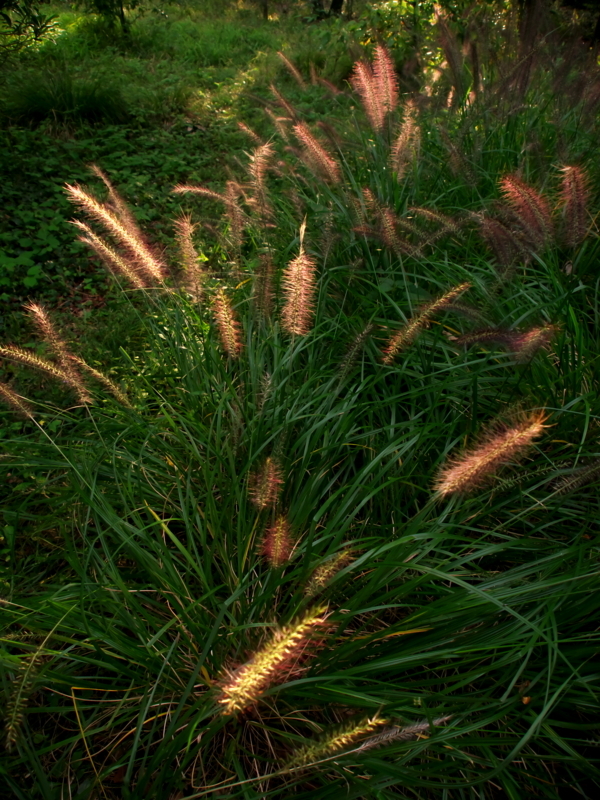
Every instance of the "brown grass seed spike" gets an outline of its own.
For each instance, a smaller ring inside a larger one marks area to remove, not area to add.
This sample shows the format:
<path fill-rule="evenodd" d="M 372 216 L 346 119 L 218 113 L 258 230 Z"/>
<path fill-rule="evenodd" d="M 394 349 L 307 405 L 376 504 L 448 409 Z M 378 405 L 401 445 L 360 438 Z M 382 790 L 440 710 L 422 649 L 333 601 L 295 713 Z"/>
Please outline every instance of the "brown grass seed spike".
<path fill-rule="evenodd" d="M 377 44 L 375 51 L 375 55 L 373 63 L 373 77 L 376 91 L 379 98 L 379 103 L 385 118 L 385 115 L 393 113 L 398 104 L 398 80 L 392 58 L 388 50 L 383 45 Z"/>
<path fill-rule="evenodd" d="M 363 61 L 358 61 L 354 66 L 353 74 L 350 80 L 353 87 L 359 96 L 368 119 L 373 129 L 377 132 L 381 131 L 383 127 L 385 118 L 385 110 L 382 105 L 380 96 L 376 90 L 375 80 L 371 66 Z"/>
<path fill-rule="evenodd" d="M 310 766 L 321 761 L 350 748 L 364 737 L 372 733 L 380 726 L 389 724 L 389 721 L 383 718 L 374 717 L 345 725 L 321 739 L 306 745 L 295 752 L 286 765 L 287 770 Z"/>
<path fill-rule="evenodd" d="M 452 289 L 436 300 L 424 307 L 421 312 L 414 317 L 390 338 L 382 354 L 382 362 L 387 365 L 391 364 L 398 353 L 412 343 L 422 328 L 426 326 L 432 316 L 439 311 L 451 305 L 452 301 L 472 287 L 469 282 L 465 282 Z"/>
<path fill-rule="evenodd" d="M 276 632 L 269 641 L 256 651 L 248 661 L 233 672 L 228 674 L 221 684 L 221 693 L 217 701 L 222 707 L 222 714 L 229 715 L 239 713 L 255 705 L 263 693 L 272 686 L 285 681 L 298 666 L 301 659 L 306 656 L 306 651 L 312 637 L 325 626 L 327 617 L 325 608 L 319 608 L 309 612 L 299 621 Z"/>
<path fill-rule="evenodd" d="M 327 183 L 338 184 L 341 179 L 341 173 L 339 165 L 335 158 L 331 155 L 312 133 L 305 123 L 300 122 L 294 125 L 294 133 L 302 145 L 304 158 L 305 162 L 315 174 Z"/>
<path fill-rule="evenodd" d="M 26 400 L 26 399 L 17 394 L 7 385 L 1 382 L 0 383 L 0 397 L 7 405 L 11 406 L 16 413 L 20 416 L 30 419 L 34 419 L 34 413 L 32 408 Z"/>
<path fill-rule="evenodd" d="M 101 203 L 92 195 L 77 185 L 66 184 L 66 190 L 72 202 L 77 205 L 92 218 L 102 225 L 130 255 L 139 270 L 152 282 L 163 282 L 165 275 L 165 266 L 150 250 L 137 226 L 132 230 L 130 225 L 123 223 L 117 214 Z"/>
<path fill-rule="evenodd" d="M 262 545 L 262 552 L 271 567 L 275 568 L 279 568 L 285 564 L 290 558 L 294 548 L 294 544 L 291 527 L 287 519 L 284 515 L 280 515 L 272 526 L 268 528 L 265 534 Z"/>
<path fill-rule="evenodd" d="M 26 349 L 15 346 L 0 346 L 0 358 L 5 358 L 38 370 L 61 381 L 75 391 L 80 402 L 86 404 L 92 402 L 92 399 L 80 380 L 75 381 L 71 375 L 61 367 L 32 353 Z"/>
<path fill-rule="evenodd" d="M 100 237 L 86 224 L 78 220 L 73 220 L 72 223 L 77 227 L 84 232 L 84 236 L 77 237 L 82 243 L 86 244 L 95 252 L 112 274 L 116 277 L 120 276 L 126 278 L 136 289 L 145 289 L 151 284 L 145 275 L 140 274 L 136 264 L 130 262 L 121 256 Z"/>
<path fill-rule="evenodd" d="M 213 313 L 217 326 L 223 348 L 230 357 L 235 359 L 239 357 L 243 348 L 240 324 L 236 316 L 231 303 L 224 289 L 220 287 L 215 293 L 213 300 Z"/>
<path fill-rule="evenodd" d="M 193 234 L 197 227 L 188 215 L 183 215 L 175 221 L 175 235 L 179 250 L 181 262 L 183 269 L 183 287 L 196 302 L 201 301 L 204 294 L 204 285 L 207 275 L 204 269 L 200 266 L 199 259 L 193 240 Z"/>
<path fill-rule="evenodd" d="M 565 166 L 561 168 L 562 178 L 560 197 L 564 218 L 564 234 L 566 243 L 571 247 L 576 247 L 583 241 L 587 232 L 587 208 L 589 197 L 589 181 L 585 172 L 579 166 Z"/>
<path fill-rule="evenodd" d="M 278 501 L 284 481 L 282 468 L 274 458 L 268 456 L 262 468 L 251 476 L 249 484 L 249 491 L 252 502 L 261 510 L 275 506 Z"/>
<path fill-rule="evenodd" d="M 310 332 L 315 311 L 316 271 L 316 261 L 307 255 L 301 245 L 299 255 L 289 263 L 287 267 L 283 270 L 282 279 L 284 302 L 281 312 L 282 326 L 289 333 L 293 335 L 305 335 Z"/>
<path fill-rule="evenodd" d="M 517 220 L 533 247 L 542 248 L 551 236 L 553 231 L 551 212 L 548 202 L 541 194 L 514 175 L 507 175 L 500 180 L 501 189 L 505 200 L 514 213 Z"/>
<path fill-rule="evenodd" d="M 489 432 L 483 438 L 480 444 L 441 469 L 436 480 L 434 487 L 438 496 L 443 497 L 454 494 L 469 493 L 478 488 L 489 479 L 493 478 L 502 466 L 524 455 L 535 439 L 539 437 L 547 426 L 543 424 L 547 417 L 544 412 L 533 412 L 519 422 L 498 432 Z"/>

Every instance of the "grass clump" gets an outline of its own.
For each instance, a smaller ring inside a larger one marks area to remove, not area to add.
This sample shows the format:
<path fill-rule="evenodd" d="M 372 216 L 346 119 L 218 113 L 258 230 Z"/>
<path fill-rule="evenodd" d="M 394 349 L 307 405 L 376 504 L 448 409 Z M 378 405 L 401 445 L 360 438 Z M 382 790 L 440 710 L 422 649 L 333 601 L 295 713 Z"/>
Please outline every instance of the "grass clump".
<path fill-rule="evenodd" d="M 37 125 L 48 121 L 58 126 L 86 123 L 122 123 L 129 118 L 129 109 L 119 86 L 115 84 L 111 84 L 100 78 L 94 79 L 76 78 L 64 71 L 53 72 L 18 74 L 2 88 L 2 110 L 6 121 Z"/>
<path fill-rule="evenodd" d="M 567 106 L 551 89 L 557 76 L 540 63 L 543 109 L 519 72 L 509 79 L 498 59 L 482 66 L 484 90 L 453 101 L 464 78 L 447 71 L 428 92 L 402 96 L 390 55 L 381 47 L 353 69 L 355 94 L 330 95 L 343 111 L 317 125 L 313 108 L 274 86 L 268 107 L 275 131 L 267 137 L 245 126 L 248 143 L 243 169 L 219 182 L 177 179 L 172 188 L 186 209 L 174 222 L 175 245 L 165 253 L 130 210 L 106 171 L 95 168 L 88 182 L 68 185 L 83 242 L 110 267 L 132 323 L 144 331 L 140 348 L 123 349 L 109 369 L 99 370 L 38 303 L 27 306 L 38 336 L 27 348 L 4 344 L 1 352 L 18 366 L 5 379 L 1 396 L 26 419 L 4 440 L 1 467 L 8 476 L 34 476 L 13 487 L 4 520 L 14 533 L 32 507 L 47 531 L 44 583 L 28 567 L 12 534 L 0 666 L 8 713 L 6 778 L 15 797 L 56 797 L 66 780 L 88 798 L 249 797 L 494 797 L 498 791 L 560 798 L 570 786 L 591 797 L 600 775 L 589 741 L 597 736 L 598 422 L 599 418 L 597 175 L 591 159 L 590 100 L 584 93 Z M 63 401 L 23 396 L 21 368 L 35 365 Z M 300 69 L 298 95 L 330 91 Z M 498 103 L 498 85 L 524 94 Z"/>

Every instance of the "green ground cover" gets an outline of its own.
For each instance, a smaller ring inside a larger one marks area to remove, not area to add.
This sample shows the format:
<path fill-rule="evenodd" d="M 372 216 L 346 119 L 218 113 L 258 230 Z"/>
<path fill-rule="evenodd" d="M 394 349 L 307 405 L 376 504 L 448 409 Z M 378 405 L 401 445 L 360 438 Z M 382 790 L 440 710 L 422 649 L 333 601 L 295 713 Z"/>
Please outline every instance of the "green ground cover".
<path fill-rule="evenodd" d="M 598 713 L 599 278 L 597 121 L 600 80 L 596 57 L 551 23 L 531 51 L 516 39 L 514 20 L 496 7 L 478 17 L 410 17 L 403 4 L 386 3 L 353 22 L 306 26 L 297 18 L 263 23 L 243 9 L 209 25 L 201 48 L 202 9 L 168 20 L 142 18 L 127 49 L 92 48 L 79 29 L 65 41 L 74 74 L 89 79 L 95 62 L 118 62 L 129 119 L 102 124 L 63 119 L 4 129 L 21 150 L 9 188 L 20 220 L 28 205 L 31 243 L 44 207 L 58 244 L 29 246 L 37 283 L 24 283 L 30 264 L 10 264 L 9 278 L 34 300 L 20 321 L 11 309 L 4 326 L 25 348 L 2 339 L 3 560 L 0 659 L 5 725 L 0 777 L 10 797 L 187 800 L 203 797 L 256 798 L 593 798 L 600 783 Z M 348 46 L 360 46 L 375 66 L 356 67 L 350 89 Z M 65 174 L 40 178 L 44 148 L 50 147 Z M 152 62 L 167 94 L 150 103 Z M 100 278 L 94 253 L 103 252 L 113 277 Z M 47 60 L 41 52 L 22 61 L 24 74 Z M 293 56 L 298 76 L 275 55 L 278 48 Z M 92 159 L 110 176 L 108 181 L 84 168 Z M 389 36 L 401 11 L 407 35 Z M 410 42 L 419 46 L 420 65 L 409 64 Z M 386 37 L 395 64 L 374 44 Z M 29 201 L 15 190 L 24 175 Z"/>

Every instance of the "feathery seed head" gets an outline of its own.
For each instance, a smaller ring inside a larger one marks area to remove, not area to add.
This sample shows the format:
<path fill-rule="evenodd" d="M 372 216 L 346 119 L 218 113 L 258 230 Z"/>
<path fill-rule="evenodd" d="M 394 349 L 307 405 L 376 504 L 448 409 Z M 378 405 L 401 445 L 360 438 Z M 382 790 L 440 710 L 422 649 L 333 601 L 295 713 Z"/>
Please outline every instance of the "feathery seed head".
<path fill-rule="evenodd" d="M 66 190 L 71 201 L 104 227 L 117 242 L 129 252 L 130 257 L 134 259 L 139 270 L 152 282 L 163 281 L 165 274 L 165 265 L 151 252 L 136 224 L 134 228 L 129 225 L 124 224 L 117 214 L 101 203 L 91 194 L 83 190 L 80 186 L 66 184 Z"/>
<path fill-rule="evenodd" d="M 406 167 L 418 148 L 420 136 L 420 130 L 416 120 L 416 116 L 417 110 L 414 101 L 408 100 L 404 106 L 404 118 L 398 134 L 392 146 L 390 154 L 390 163 L 399 180 L 403 177 Z"/>
<path fill-rule="evenodd" d="M 529 362 L 539 350 L 548 347 L 552 339 L 558 331 L 558 327 L 554 325 L 543 325 L 545 326 L 535 327 L 523 332 L 519 332 L 513 339 L 511 346 L 514 350 L 518 361 L 523 362 Z"/>
<path fill-rule="evenodd" d="M 538 350 L 548 346 L 552 338 L 556 334 L 558 327 L 551 325 L 547 325 L 530 329 L 526 331 L 520 331 L 501 328 L 477 330 L 457 337 L 448 336 L 449 340 L 458 345 L 471 346 L 475 344 L 497 344 L 507 347 L 515 353 L 518 361 L 523 362 L 529 361 Z"/>
<path fill-rule="evenodd" d="M 242 712 L 256 704 L 264 692 L 272 686 L 283 682 L 300 667 L 300 663 L 307 655 L 307 649 L 317 632 L 322 631 L 326 624 L 327 617 L 326 608 L 318 608 L 309 612 L 297 622 L 281 629 L 275 633 L 267 643 L 257 650 L 250 660 L 224 678 L 221 683 L 221 691 L 218 701 L 223 708 L 223 714 L 228 715 Z"/>
<path fill-rule="evenodd" d="M 316 262 L 304 252 L 302 247 L 299 255 L 288 264 L 282 275 L 282 284 L 285 301 L 281 313 L 283 328 L 293 335 L 305 335 L 310 331 L 314 314 L 314 298 L 316 287 Z"/>
<path fill-rule="evenodd" d="M 76 390 L 80 397 L 87 397 L 87 391 L 78 370 L 74 366 L 73 358 L 66 344 L 58 333 L 46 310 L 39 304 L 32 302 L 25 305 L 24 309 L 32 319 L 36 327 L 56 358 L 61 369 L 69 376 L 71 384 Z"/>
<path fill-rule="evenodd" d="M 105 185 L 108 190 L 111 205 L 118 217 L 125 227 L 129 229 L 134 235 L 140 235 L 139 229 L 127 205 L 121 196 L 117 192 L 105 173 L 96 165 L 93 164 L 88 167 Z"/>
<path fill-rule="evenodd" d="M 254 276 L 253 293 L 254 304 L 259 316 L 263 318 L 269 318 L 271 314 L 274 297 L 274 288 L 275 266 L 270 254 L 261 254 L 259 266 Z"/>
<path fill-rule="evenodd" d="M 272 110 L 266 107 L 265 112 L 268 115 L 277 131 L 285 142 L 289 141 L 288 129 L 285 124 L 289 124 L 292 120 L 288 117 L 284 117 L 274 114 Z"/>
<path fill-rule="evenodd" d="M 193 240 L 193 235 L 197 226 L 193 224 L 189 216 L 183 215 L 175 221 L 175 235 L 184 272 L 183 281 L 184 287 L 194 300 L 198 301 L 202 299 L 206 274 L 200 265 L 198 255 Z"/>
<path fill-rule="evenodd" d="M 294 546 L 290 524 L 285 516 L 281 515 L 276 520 L 274 524 L 266 530 L 262 546 L 262 551 L 271 567 L 278 568 L 282 566 L 290 559 Z"/>
<path fill-rule="evenodd" d="M 454 300 L 471 287 L 471 283 L 465 282 L 453 288 L 436 300 L 428 304 L 404 326 L 395 333 L 389 340 L 382 354 L 382 363 L 390 365 L 398 353 L 412 343 L 418 334 L 428 323 L 431 318 L 437 312 L 451 307 Z"/>
<path fill-rule="evenodd" d="M 241 121 L 238 121 L 237 124 L 239 130 L 245 134 L 257 145 L 262 145 L 263 143 L 262 139 L 247 125 Z"/>
<path fill-rule="evenodd" d="M 464 454 L 440 470 L 434 487 L 438 496 L 443 497 L 451 494 L 471 492 L 496 475 L 500 467 L 524 455 L 535 439 L 539 437 L 547 426 L 543 424 L 547 418 L 545 412 L 534 412 L 519 422 L 498 432 L 491 432 L 486 434 L 479 445 Z"/>
<path fill-rule="evenodd" d="M 500 180 L 500 184 L 505 201 L 514 213 L 516 220 L 534 248 L 540 248 L 545 244 L 552 234 L 552 219 L 549 204 L 543 196 L 515 175 L 507 175 Z"/>
<path fill-rule="evenodd" d="M 28 402 L 22 397 L 13 392 L 11 388 L 2 382 L 0 382 L 0 399 L 13 408 L 20 417 L 32 419 L 35 417 L 32 409 Z"/>
<path fill-rule="evenodd" d="M 55 364 L 32 353 L 26 349 L 15 346 L 0 346 L 0 358 L 5 358 L 40 371 L 63 382 L 75 391 L 80 402 L 85 403 L 91 403 L 92 399 L 78 375 L 76 380 L 73 375 L 62 367 Z"/>
<path fill-rule="evenodd" d="M 529 254 L 523 243 L 522 239 L 500 221 L 500 220 L 484 215 L 478 215 L 476 218 L 479 224 L 482 237 L 494 253 L 499 264 L 504 267 L 509 267 L 519 258 L 526 262 L 529 258 Z"/>
<path fill-rule="evenodd" d="M 250 199 L 251 204 L 256 210 L 260 219 L 264 222 L 272 217 L 273 211 L 269 202 L 265 178 L 268 169 L 275 153 L 273 146 L 269 143 L 261 145 L 255 149 L 250 159 L 250 163 L 248 169 L 251 180 L 251 185 L 254 194 Z"/>
<path fill-rule="evenodd" d="M 215 200 L 222 202 L 226 202 L 226 198 L 217 192 L 206 187 L 197 186 L 185 184 L 178 184 L 172 189 L 172 193 L 177 194 L 194 193 Z"/>
<path fill-rule="evenodd" d="M 113 275 L 123 277 L 130 281 L 136 289 L 143 289 L 148 287 L 149 283 L 147 277 L 143 276 L 135 263 L 124 258 L 105 242 L 101 237 L 97 236 L 89 226 L 82 222 L 74 219 L 72 223 L 86 234 L 78 237 L 80 241 L 88 245 L 98 256 Z"/>
<path fill-rule="evenodd" d="M 552 484 L 552 488 L 555 493 L 561 495 L 575 491 L 590 483 L 595 482 L 600 476 L 600 459 L 595 459 L 589 463 L 558 478 Z"/>
<path fill-rule="evenodd" d="M 276 460 L 270 457 L 266 460 L 261 470 L 251 476 L 249 484 L 249 490 L 252 501 L 260 510 L 270 507 L 274 507 L 277 504 L 284 481 L 282 469 Z"/>
<path fill-rule="evenodd" d="M 395 726 L 387 728 L 379 733 L 369 738 L 362 743 L 359 749 L 361 751 L 372 749 L 391 743 L 398 741 L 405 741 L 414 739 L 420 736 L 426 736 L 431 732 L 432 726 L 436 727 L 444 724 L 451 719 L 451 715 L 435 718 L 431 723 L 426 720 L 403 727 Z"/>
<path fill-rule="evenodd" d="M 283 52 L 279 51 L 276 53 L 285 66 L 290 74 L 302 89 L 306 89 L 306 85 L 302 76 L 299 71 L 293 63 L 287 58 Z"/>
<path fill-rule="evenodd" d="M 238 358 L 243 348 L 241 336 L 240 326 L 230 301 L 224 289 L 220 288 L 214 294 L 212 304 L 214 317 L 218 328 L 221 341 L 223 348 L 228 355 L 233 358 Z"/>
<path fill-rule="evenodd" d="M 296 136 L 303 146 L 303 152 L 306 163 L 312 170 L 317 175 L 322 178 L 325 182 L 335 184 L 339 183 L 341 179 L 341 174 L 339 164 L 335 159 L 316 138 L 305 123 L 300 122 L 294 125 L 294 131 Z"/>
<path fill-rule="evenodd" d="M 392 113 L 396 109 L 398 102 L 398 80 L 393 61 L 389 52 L 383 45 L 377 44 L 375 51 L 375 55 L 373 63 L 373 76 L 375 88 L 379 98 L 379 104 L 381 107 L 384 115 Z"/>
<path fill-rule="evenodd" d="M 382 104 L 382 99 L 377 89 L 376 80 L 370 65 L 363 61 L 356 61 L 350 81 L 354 89 L 359 96 L 368 119 L 373 129 L 377 132 L 381 131 L 385 122 L 386 111 Z"/>
<path fill-rule="evenodd" d="M 81 358 L 73 355 L 68 356 L 71 361 L 94 378 L 113 394 L 113 395 L 124 407 L 133 408 L 127 397 L 116 384 L 101 372 L 91 366 Z"/>
<path fill-rule="evenodd" d="M 283 108 L 291 119 L 295 120 L 298 118 L 298 114 L 294 108 L 286 99 L 276 88 L 272 83 L 270 87 L 271 92 L 275 98 L 278 105 Z"/>
<path fill-rule="evenodd" d="M 568 246 L 577 247 L 585 237 L 587 232 L 587 207 L 590 194 L 588 177 L 582 168 L 575 166 L 565 166 L 561 168 L 562 176 L 560 198 L 564 220 L 564 237 Z"/>
<path fill-rule="evenodd" d="M 350 562 L 352 558 L 352 552 L 349 548 L 341 551 L 324 563 L 315 569 L 308 582 L 304 593 L 309 596 L 314 596 L 323 590 L 334 576 Z"/>
<path fill-rule="evenodd" d="M 320 740 L 306 745 L 295 752 L 286 765 L 286 769 L 294 769 L 309 766 L 349 748 L 382 725 L 388 724 L 388 720 L 381 718 L 374 717 L 344 725 Z"/>

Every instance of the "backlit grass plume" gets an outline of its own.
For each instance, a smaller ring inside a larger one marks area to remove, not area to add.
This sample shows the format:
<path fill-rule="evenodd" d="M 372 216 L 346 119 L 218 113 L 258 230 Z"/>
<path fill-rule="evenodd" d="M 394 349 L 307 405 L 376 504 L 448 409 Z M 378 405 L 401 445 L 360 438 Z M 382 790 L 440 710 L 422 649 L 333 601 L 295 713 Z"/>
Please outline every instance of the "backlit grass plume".
<path fill-rule="evenodd" d="M 327 183 L 336 184 L 340 182 L 341 178 L 341 173 L 339 165 L 335 159 L 325 148 L 312 133 L 305 123 L 300 122 L 294 125 L 294 132 L 301 144 L 304 161 L 315 174 Z"/>
<path fill-rule="evenodd" d="M 385 114 L 379 100 L 374 84 L 374 78 L 372 69 L 369 64 L 363 61 L 359 61 L 355 64 L 351 80 L 351 84 L 359 96 L 368 119 L 371 125 L 375 131 L 379 131 L 383 128 Z"/>
<path fill-rule="evenodd" d="M 166 274 L 165 264 L 149 249 L 137 225 L 133 229 L 131 221 L 124 223 L 115 212 L 99 201 L 94 196 L 77 185 L 66 184 L 66 190 L 71 201 L 80 208 L 90 217 L 101 225 L 124 249 L 139 271 L 151 282 L 162 282 Z"/>
<path fill-rule="evenodd" d="M 193 236 L 196 226 L 192 222 L 190 216 L 183 215 L 175 221 L 175 236 L 179 251 L 183 274 L 182 285 L 194 300 L 200 301 L 204 293 L 204 283 L 207 277 L 205 272 L 199 264 L 199 258 L 193 240 Z"/>
<path fill-rule="evenodd" d="M 90 167 L 91 171 L 102 181 L 108 190 L 110 206 L 124 226 L 135 236 L 142 236 L 134 217 L 127 205 L 125 201 L 115 189 L 112 183 L 104 172 L 97 165 L 93 164 Z"/>
<path fill-rule="evenodd" d="M 484 240 L 493 252 L 499 265 L 504 268 L 509 267 L 519 260 L 525 262 L 529 260 L 530 255 L 521 237 L 497 219 L 486 215 L 473 215 L 479 226 L 480 233 Z"/>
<path fill-rule="evenodd" d="M 506 203 L 514 213 L 515 219 L 532 246 L 537 249 L 542 248 L 551 237 L 553 229 L 550 207 L 546 199 L 538 192 L 515 175 L 507 175 L 500 180 L 501 190 Z"/>
<path fill-rule="evenodd" d="M 268 319 L 271 315 L 275 293 L 274 289 L 275 267 L 271 254 L 265 253 L 259 255 L 259 264 L 254 274 L 253 291 L 253 298 L 254 306 L 259 317 Z"/>
<path fill-rule="evenodd" d="M 223 288 L 219 288 L 215 293 L 212 300 L 213 313 L 215 321 L 217 325 L 222 346 L 226 353 L 232 358 L 239 358 L 243 347 L 240 324 L 236 316 L 230 300 Z"/>
<path fill-rule="evenodd" d="M 0 381 L 0 399 L 14 410 L 19 416 L 31 419 L 33 419 L 34 415 L 32 407 L 29 404 L 26 399 L 17 394 L 8 386 L 4 383 Z"/>
<path fill-rule="evenodd" d="M 352 558 L 352 554 L 351 550 L 347 549 L 338 553 L 315 569 L 308 581 L 305 591 L 306 595 L 313 596 L 324 590 L 333 577 L 350 562 Z"/>
<path fill-rule="evenodd" d="M 287 519 L 284 515 L 280 515 L 275 521 L 273 525 L 269 527 L 265 533 L 262 545 L 262 551 L 271 567 L 278 568 L 284 565 L 290 558 L 294 548 L 294 544 L 291 527 Z"/>
<path fill-rule="evenodd" d="M 481 345 L 496 344 L 503 346 L 514 352 L 517 361 L 524 363 L 528 362 L 540 350 L 547 347 L 558 330 L 556 326 L 550 325 L 546 325 L 531 328 L 525 331 L 512 330 L 500 328 L 484 329 L 471 332 L 457 337 L 449 335 L 449 340 L 458 345 L 471 346 L 477 344 Z"/>
<path fill-rule="evenodd" d="M 342 755 L 344 750 L 349 749 L 363 738 L 374 731 L 379 727 L 388 724 L 387 719 L 372 717 L 340 727 L 335 731 L 315 742 L 306 745 L 298 750 L 284 766 L 288 769 L 295 769 L 317 763 L 338 754 Z"/>
<path fill-rule="evenodd" d="M 319 608 L 309 612 L 297 622 L 279 630 L 244 664 L 226 676 L 221 683 L 221 691 L 218 701 L 222 708 L 223 714 L 229 715 L 241 712 L 255 705 L 265 691 L 274 685 L 285 681 L 292 672 L 299 668 L 301 660 L 307 655 L 307 649 L 314 636 L 322 631 L 326 623 L 327 615 L 324 608 Z"/>
<path fill-rule="evenodd" d="M 72 374 L 61 367 L 46 359 L 42 358 L 23 348 L 10 345 L 12 346 L 0 346 L 0 358 L 5 358 L 29 367 L 44 373 L 51 377 L 59 380 L 71 388 L 77 396 L 80 402 L 85 403 L 91 403 L 91 397 L 83 385 L 80 378 L 74 379 Z"/>
<path fill-rule="evenodd" d="M 451 302 L 471 287 L 471 283 L 465 282 L 452 289 L 436 300 L 427 305 L 402 328 L 391 337 L 383 351 L 382 360 L 384 364 L 392 364 L 397 354 L 414 341 L 419 332 L 427 325 L 432 316 L 439 311 L 450 306 Z"/>
<path fill-rule="evenodd" d="M 76 386 L 79 393 L 84 396 L 86 392 L 81 376 L 75 366 L 72 355 L 66 343 L 59 334 L 46 309 L 38 303 L 30 302 L 23 307 L 55 357 L 61 369 L 65 371 L 69 376 L 73 386 Z"/>
<path fill-rule="evenodd" d="M 587 464 L 574 470 L 568 474 L 563 475 L 553 481 L 552 488 L 555 493 L 561 495 L 576 491 L 586 485 L 600 480 L 600 459 L 596 459 Z"/>
<path fill-rule="evenodd" d="M 266 460 L 262 468 L 250 477 L 249 486 L 249 493 L 252 501 L 260 510 L 276 506 L 284 482 L 282 469 L 278 462 L 273 458 L 269 456 Z"/>
<path fill-rule="evenodd" d="M 131 404 L 125 393 L 109 378 L 101 372 L 90 365 L 80 357 L 73 355 L 69 355 L 70 360 L 82 370 L 87 373 L 97 381 L 106 389 L 124 406 L 131 408 Z"/>
<path fill-rule="evenodd" d="M 459 494 L 472 492 L 495 476 L 501 467 L 523 456 L 547 426 L 543 424 L 547 418 L 545 412 L 533 412 L 514 425 L 485 434 L 478 446 L 458 457 L 440 470 L 434 488 L 438 495 L 442 497 L 453 494 Z"/>
<path fill-rule="evenodd" d="M 210 199 L 218 201 L 224 204 L 226 209 L 226 213 L 230 224 L 230 237 L 233 245 L 238 249 L 241 245 L 246 222 L 246 216 L 240 204 L 239 200 L 242 194 L 242 188 L 238 182 L 231 180 L 227 181 L 224 195 L 205 187 L 186 184 L 178 184 L 171 190 L 175 194 L 181 194 L 190 193 L 206 197 Z"/>
<path fill-rule="evenodd" d="M 377 44 L 372 67 L 364 61 L 358 61 L 355 65 L 351 80 L 352 85 L 360 98 L 370 123 L 375 131 L 382 131 L 387 115 L 395 110 L 398 100 L 398 82 L 392 59 L 386 48 Z"/>
<path fill-rule="evenodd" d="M 564 240 L 570 247 L 577 247 L 585 237 L 587 230 L 587 206 L 589 198 L 589 182 L 586 174 L 579 166 L 565 166 L 561 168 L 562 176 L 560 198 L 564 223 Z"/>
<path fill-rule="evenodd" d="M 361 744 L 358 750 L 363 751 L 373 749 L 400 741 L 409 741 L 418 738 L 427 738 L 434 728 L 442 725 L 451 719 L 450 715 L 433 719 L 431 722 L 426 720 L 402 727 L 398 726 L 392 726 L 370 737 Z"/>
<path fill-rule="evenodd" d="M 83 232 L 78 238 L 82 243 L 86 244 L 94 251 L 104 264 L 115 277 L 123 277 L 131 283 L 136 289 L 146 289 L 150 284 L 148 278 L 138 269 L 136 264 L 123 257 L 93 231 L 89 225 L 78 220 L 73 220 L 73 224 Z"/>
<path fill-rule="evenodd" d="M 381 44 L 377 44 L 375 48 L 375 53 L 373 61 L 373 77 L 376 91 L 379 98 L 379 104 L 382 110 L 384 117 L 394 112 L 398 104 L 398 80 L 392 58 L 389 51 Z"/>
<path fill-rule="evenodd" d="M 416 120 L 416 114 L 417 110 L 414 101 L 410 100 L 404 104 L 404 118 L 398 133 L 392 145 L 390 153 L 390 164 L 399 179 L 403 177 L 406 167 L 418 148 L 420 136 L 420 129 Z"/>
<path fill-rule="evenodd" d="M 255 149 L 250 157 L 250 161 L 248 166 L 248 170 L 250 177 L 250 184 L 253 192 L 248 201 L 263 224 L 271 218 L 273 214 L 273 210 L 269 201 L 268 192 L 266 184 L 266 173 L 275 154 L 275 150 L 269 142 L 261 145 Z"/>
<path fill-rule="evenodd" d="M 315 260 L 306 254 L 302 242 L 305 224 L 301 228 L 301 242 L 299 255 L 291 261 L 283 271 L 282 281 L 284 304 L 281 310 L 282 327 L 289 333 L 293 335 L 304 335 L 308 334 L 312 326 L 313 317 L 315 312 L 316 264 Z"/>
<path fill-rule="evenodd" d="M 279 51 L 276 53 L 290 74 L 294 79 L 300 87 L 301 89 L 305 89 L 306 85 L 304 80 L 298 69 L 296 67 L 287 57 L 283 52 Z"/>

